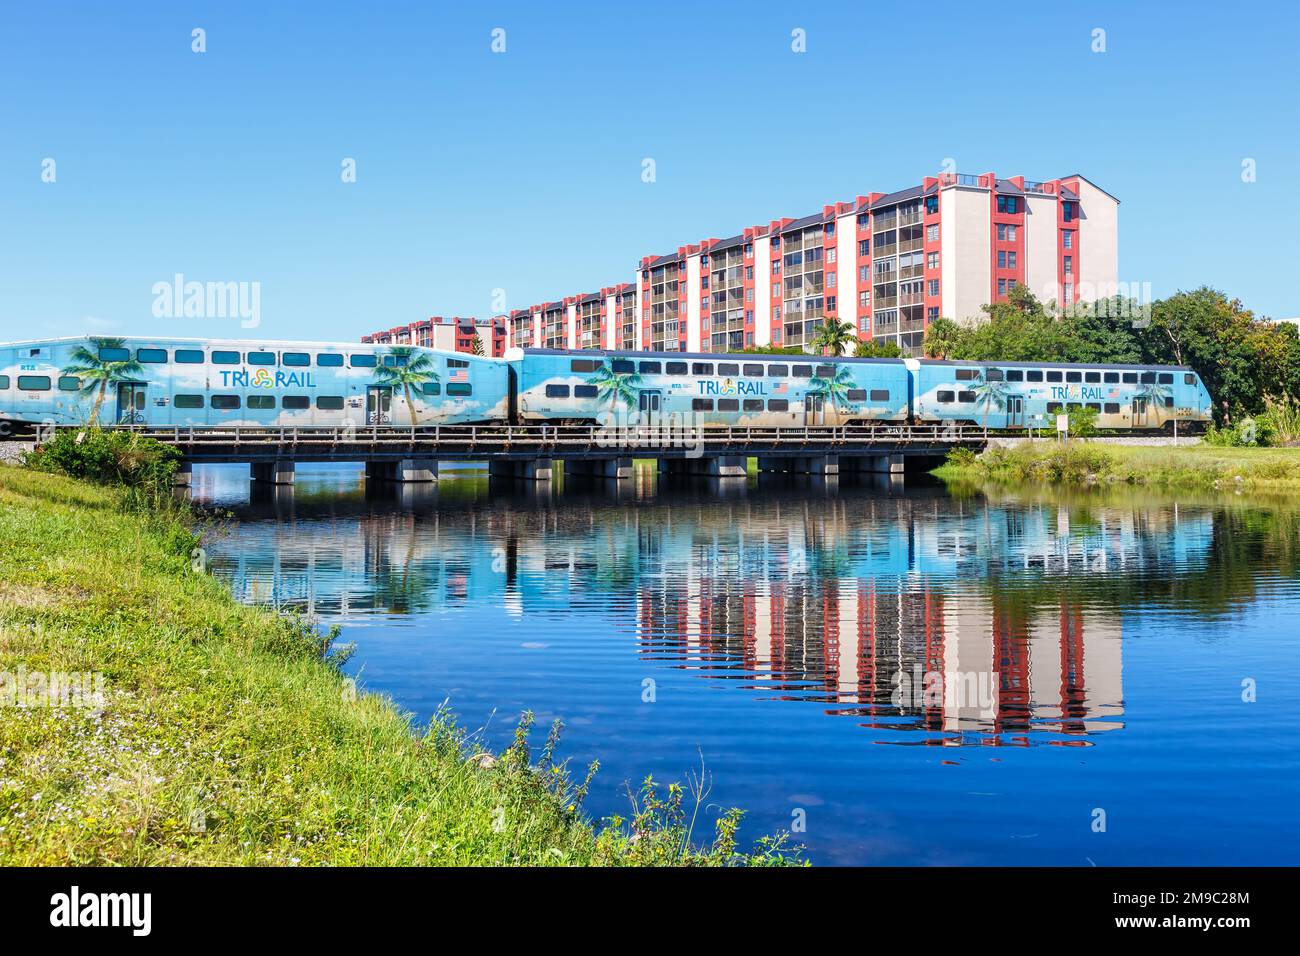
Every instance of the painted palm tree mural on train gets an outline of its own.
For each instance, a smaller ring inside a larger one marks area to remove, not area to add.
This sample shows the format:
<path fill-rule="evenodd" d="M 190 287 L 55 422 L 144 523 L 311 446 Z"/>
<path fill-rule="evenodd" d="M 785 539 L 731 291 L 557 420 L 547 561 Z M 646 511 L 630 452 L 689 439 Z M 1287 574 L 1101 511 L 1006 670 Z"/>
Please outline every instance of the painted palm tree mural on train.
<path fill-rule="evenodd" d="M 385 363 L 376 367 L 373 378 L 376 384 L 401 389 L 409 412 L 412 429 L 418 426 L 414 394 L 416 389 L 422 389 L 423 385 L 439 381 L 434 361 L 428 354 L 408 346 L 395 346 L 388 351 L 393 360 L 392 364 Z"/>
<path fill-rule="evenodd" d="M 987 430 L 989 421 L 990 412 L 995 408 L 999 411 L 1005 410 L 1009 393 L 1008 384 L 1003 380 L 989 380 L 982 371 L 970 386 L 976 397 L 976 405 L 983 408 L 983 426 Z"/>
<path fill-rule="evenodd" d="M 608 365 L 603 365 L 588 378 L 588 383 L 596 386 L 598 390 L 598 401 L 607 402 L 614 411 L 621 405 L 630 410 L 637 407 L 642 379 L 638 372 L 616 372 Z"/>
<path fill-rule="evenodd" d="M 843 365 L 835 366 L 834 376 L 828 377 L 816 376 L 810 379 L 806 394 L 815 397 L 820 397 L 837 409 L 842 405 L 846 403 L 849 390 L 854 387 L 855 383 L 850 367 Z"/>
<path fill-rule="evenodd" d="M 1134 424 L 1140 416 L 1144 426 L 1148 423 L 1151 412 L 1155 410 L 1155 425 L 1160 425 L 1161 414 L 1172 394 L 1171 386 L 1153 381 L 1149 381 L 1141 384 L 1134 394 L 1135 399 L 1141 403 L 1141 412 L 1134 415 Z"/>
<path fill-rule="evenodd" d="M 79 391 L 84 396 L 95 395 L 90 417 L 90 424 L 97 426 L 102 407 L 107 397 L 109 385 L 138 380 L 144 373 L 143 367 L 131 357 L 122 338 L 106 337 L 92 337 L 88 339 L 90 346 L 78 346 L 71 355 L 71 364 L 61 370 L 63 375 L 77 378 L 80 383 Z M 104 360 L 100 354 L 107 350 L 125 350 L 128 357 L 123 360 Z"/>

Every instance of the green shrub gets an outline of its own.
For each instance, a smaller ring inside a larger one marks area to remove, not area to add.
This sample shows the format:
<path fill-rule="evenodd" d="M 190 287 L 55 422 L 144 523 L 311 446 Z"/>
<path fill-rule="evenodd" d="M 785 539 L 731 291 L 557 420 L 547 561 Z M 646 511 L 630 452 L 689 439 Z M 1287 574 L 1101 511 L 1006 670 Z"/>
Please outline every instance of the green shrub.
<path fill-rule="evenodd" d="M 1097 409 L 1086 405 L 1068 411 L 1068 433 L 1070 437 L 1078 437 L 1083 438 L 1095 436 L 1098 432 L 1097 421 L 1099 413 Z"/>
<path fill-rule="evenodd" d="M 950 450 L 946 457 L 946 464 L 961 468 L 969 468 L 975 466 L 978 461 L 978 456 L 972 449 L 964 447 L 957 447 Z"/>
<path fill-rule="evenodd" d="M 154 439 L 123 431 L 108 431 L 90 427 L 82 430 L 59 430 L 50 441 L 37 446 L 24 460 L 26 466 L 35 470 L 59 474 L 135 491 L 149 498 L 157 498 L 167 493 L 182 457 L 179 451 Z"/>

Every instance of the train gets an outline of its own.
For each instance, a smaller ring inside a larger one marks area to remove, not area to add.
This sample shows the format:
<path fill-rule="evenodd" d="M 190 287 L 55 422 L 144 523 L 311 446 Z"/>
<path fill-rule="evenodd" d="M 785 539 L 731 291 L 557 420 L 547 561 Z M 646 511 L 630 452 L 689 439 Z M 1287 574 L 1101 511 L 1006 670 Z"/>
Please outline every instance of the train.
<path fill-rule="evenodd" d="M 1212 421 L 1212 401 L 1197 372 L 1183 366 L 865 358 L 806 355 L 511 348 L 500 359 L 414 346 L 311 342 L 84 336 L 0 344 L 0 437 L 20 437 L 43 425 L 74 426 L 92 422 L 146 426 L 297 426 L 420 427 L 462 424 L 611 424 L 707 427 L 816 427 L 844 425 L 958 423 L 1007 432 L 1054 428 L 1057 414 L 1088 406 L 1095 409 L 1098 429 L 1120 432 L 1200 431 Z"/>

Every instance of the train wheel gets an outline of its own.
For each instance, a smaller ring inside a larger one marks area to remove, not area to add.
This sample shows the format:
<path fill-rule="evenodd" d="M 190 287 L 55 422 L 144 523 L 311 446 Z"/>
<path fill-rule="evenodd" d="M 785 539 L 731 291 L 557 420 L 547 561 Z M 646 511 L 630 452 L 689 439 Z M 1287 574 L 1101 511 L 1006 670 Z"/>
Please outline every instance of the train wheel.
<path fill-rule="evenodd" d="M 0 438 L 9 438 L 14 434 L 12 423 L 5 421 L 0 421 Z"/>

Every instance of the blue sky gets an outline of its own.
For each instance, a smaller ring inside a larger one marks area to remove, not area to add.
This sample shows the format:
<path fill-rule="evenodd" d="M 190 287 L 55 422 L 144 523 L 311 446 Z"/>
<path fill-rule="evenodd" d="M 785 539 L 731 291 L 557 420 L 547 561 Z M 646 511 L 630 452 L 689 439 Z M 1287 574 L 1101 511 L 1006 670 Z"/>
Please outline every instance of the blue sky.
<path fill-rule="evenodd" d="M 1295 273 L 1300 194 L 1293 174 L 1300 156 L 1295 55 L 1300 15 L 1293 5 L 1043 3 L 1021 11 L 970 4 L 827 3 L 809 7 L 755 3 L 655 4 L 4 3 L 0 24 L 0 339 L 90 331 L 343 340 L 433 314 L 491 315 L 495 288 L 513 308 L 633 278 L 638 258 L 868 192 L 911 186 L 951 157 L 959 171 L 1043 179 L 1079 172 L 1120 198 L 1120 279 L 1150 283 L 1156 296 L 1208 282 L 1265 315 L 1300 316 Z M 233 320 L 154 318 L 152 286 L 178 273 L 190 280 L 260 282 L 261 326 L 244 334 Z M 490 51 L 494 27 L 506 29 L 506 53 Z M 807 53 L 790 50 L 794 28 L 806 30 Z M 206 30 L 207 53 L 190 50 L 195 27 Z M 341 163 L 356 160 L 357 182 L 341 182 Z M 1242 182 L 1242 160 L 1255 160 L 1256 182 Z M 641 181 L 645 157 L 656 162 L 656 182 Z M 1095 28 L 1105 29 L 1106 52 L 1092 52 Z M 41 182 L 46 158 L 55 160 L 55 182 Z"/>

